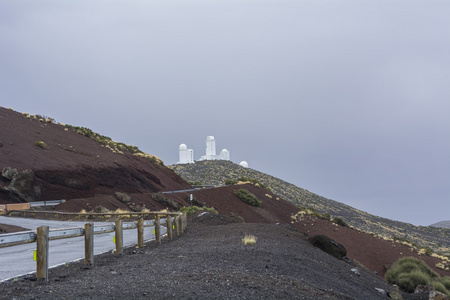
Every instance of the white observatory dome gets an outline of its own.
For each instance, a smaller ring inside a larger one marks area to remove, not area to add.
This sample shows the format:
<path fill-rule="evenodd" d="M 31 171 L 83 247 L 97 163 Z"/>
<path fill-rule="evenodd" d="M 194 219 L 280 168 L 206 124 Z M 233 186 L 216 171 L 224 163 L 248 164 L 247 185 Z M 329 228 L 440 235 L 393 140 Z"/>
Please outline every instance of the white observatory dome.
<path fill-rule="evenodd" d="M 240 163 L 240 167 L 241 166 L 245 168 L 248 168 L 248 163 L 245 161 L 241 161 Z"/>
<path fill-rule="evenodd" d="M 182 144 L 179 146 L 179 150 L 182 150 L 187 149 L 187 145 L 186 144 Z"/>

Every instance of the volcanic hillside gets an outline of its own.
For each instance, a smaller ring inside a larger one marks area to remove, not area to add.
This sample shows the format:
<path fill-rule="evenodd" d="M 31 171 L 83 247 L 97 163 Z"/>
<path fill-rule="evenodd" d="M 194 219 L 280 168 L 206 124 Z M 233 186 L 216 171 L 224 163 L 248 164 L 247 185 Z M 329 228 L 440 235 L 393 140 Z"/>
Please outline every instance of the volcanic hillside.
<path fill-rule="evenodd" d="M 237 180 L 242 177 L 251 178 L 270 188 L 272 192 L 295 205 L 307 207 L 312 209 L 322 214 L 327 212 L 334 217 L 340 218 L 350 225 L 362 231 L 382 236 L 389 239 L 398 239 L 427 248 L 433 249 L 436 252 L 450 255 L 450 229 L 440 228 L 428 226 L 415 226 L 411 224 L 396 221 L 372 215 L 344 204 L 318 195 L 287 182 L 272 176 L 249 168 L 245 168 L 230 161 L 200 161 L 193 164 L 181 164 L 168 166 L 187 181 L 193 184 L 220 185 L 224 185 L 226 180 Z"/>
<path fill-rule="evenodd" d="M 321 234 L 329 237 L 346 248 L 349 258 L 357 261 L 370 270 L 374 271 L 383 276 L 388 268 L 399 259 L 406 256 L 413 256 L 424 260 L 428 265 L 442 276 L 450 276 L 450 259 L 444 256 L 420 255 L 418 249 L 402 241 L 387 240 L 346 226 L 340 222 L 332 222 L 327 215 L 321 215 L 298 207 L 284 200 L 267 189 L 248 183 L 239 184 L 187 192 L 165 194 L 164 197 L 172 199 L 178 206 L 189 206 L 190 193 L 193 195 L 193 204 L 201 207 L 214 208 L 221 214 L 236 222 L 243 221 L 250 223 L 288 224 L 299 231 L 306 234 L 310 237 Z M 241 200 L 235 193 L 239 189 L 244 189 L 250 192 L 260 201 L 261 205 L 257 206 L 250 205 Z"/>
<path fill-rule="evenodd" d="M 171 170 L 164 166 L 161 160 L 156 157 L 142 152 L 136 147 L 114 142 L 110 138 L 96 134 L 89 129 L 60 124 L 56 124 L 53 119 L 41 116 L 32 116 L 26 113 L 18 113 L 12 110 L 0 107 L 0 168 L 2 172 L 0 179 L 0 203 L 29 202 L 33 201 L 63 199 L 86 198 L 102 195 L 111 195 L 116 192 L 135 193 L 152 193 L 160 191 L 185 189 L 192 187 Z"/>

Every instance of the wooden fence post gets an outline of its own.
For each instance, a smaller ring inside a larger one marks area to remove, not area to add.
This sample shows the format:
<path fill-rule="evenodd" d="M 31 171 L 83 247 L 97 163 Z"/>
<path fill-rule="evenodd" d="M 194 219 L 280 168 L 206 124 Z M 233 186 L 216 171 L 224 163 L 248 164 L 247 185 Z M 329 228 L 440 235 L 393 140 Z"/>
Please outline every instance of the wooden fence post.
<path fill-rule="evenodd" d="M 182 231 L 183 233 L 185 228 L 186 230 L 187 224 L 187 213 L 185 212 L 183 212 L 182 219 Z"/>
<path fill-rule="evenodd" d="M 161 239 L 160 222 L 160 217 L 161 216 L 157 215 L 155 217 L 155 224 L 154 222 L 155 230 L 155 240 L 157 243 L 161 243 Z"/>
<path fill-rule="evenodd" d="M 88 223 L 84 225 L 85 231 L 85 264 L 88 265 L 93 266 L 94 264 L 94 227 L 93 223 Z"/>
<path fill-rule="evenodd" d="M 137 222 L 138 234 L 138 247 L 140 248 L 144 247 L 144 220 L 141 216 L 141 218 L 139 218 Z"/>
<path fill-rule="evenodd" d="M 36 261 L 37 265 L 36 278 L 39 279 L 43 279 L 48 283 L 48 273 L 49 239 L 49 226 L 42 226 L 37 228 L 37 250 Z"/>
<path fill-rule="evenodd" d="M 122 220 L 116 220 L 115 223 L 115 236 L 116 250 L 116 254 L 121 255 L 123 254 L 123 233 Z"/>
<path fill-rule="evenodd" d="M 173 224 L 172 219 L 170 215 L 167 215 L 166 220 L 167 218 L 166 226 L 167 224 L 167 235 L 168 239 L 173 239 L 173 232 L 172 228 Z"/>
<path fill-rule="evenodd" d="M 180 233 L 180 219 L 178 215 L 174 218 L 175 220 L 174 221 L 175 225 L 174 223 L 175 227 L 175 235 L 178 237 Z"/>

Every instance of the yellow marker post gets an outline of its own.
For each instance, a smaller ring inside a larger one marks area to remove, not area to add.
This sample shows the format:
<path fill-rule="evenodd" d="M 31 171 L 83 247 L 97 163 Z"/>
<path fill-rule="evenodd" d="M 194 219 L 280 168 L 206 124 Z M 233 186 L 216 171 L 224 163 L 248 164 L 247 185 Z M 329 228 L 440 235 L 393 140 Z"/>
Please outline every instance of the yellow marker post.
<path fill-rule="evenodd" d="M 116 242 L 116 238 L 117 237 L 113 236 L 113 241 L 114 245 Z"/>
<path fill-rule="evenodd" d="M 36 261 L 37 259 L 37 252 L 35 249 L 33 252 L 33 260 Z"/>

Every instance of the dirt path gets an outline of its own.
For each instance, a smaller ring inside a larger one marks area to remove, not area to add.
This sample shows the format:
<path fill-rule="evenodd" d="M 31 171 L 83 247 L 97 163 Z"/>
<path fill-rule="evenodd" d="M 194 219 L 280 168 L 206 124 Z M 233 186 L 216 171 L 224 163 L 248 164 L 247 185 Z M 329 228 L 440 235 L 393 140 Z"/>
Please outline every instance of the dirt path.
<path fill-rule="evenodd" d="M 9 225 L 5 224 L 0 224 L 0 234 L 9 233 L 24 231 L 28 230 L 28 229 L 20 227 L 20 226 Z"/>

